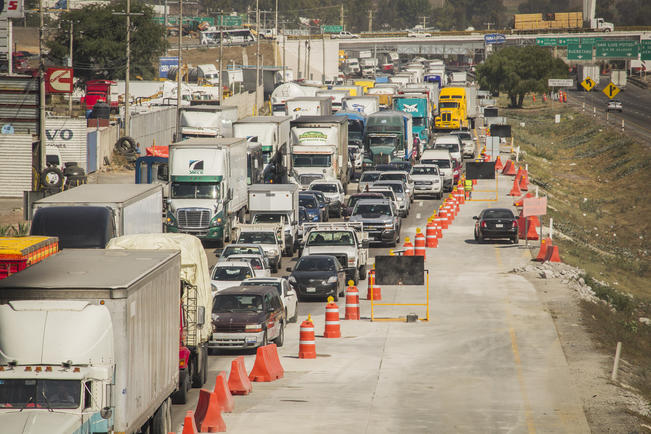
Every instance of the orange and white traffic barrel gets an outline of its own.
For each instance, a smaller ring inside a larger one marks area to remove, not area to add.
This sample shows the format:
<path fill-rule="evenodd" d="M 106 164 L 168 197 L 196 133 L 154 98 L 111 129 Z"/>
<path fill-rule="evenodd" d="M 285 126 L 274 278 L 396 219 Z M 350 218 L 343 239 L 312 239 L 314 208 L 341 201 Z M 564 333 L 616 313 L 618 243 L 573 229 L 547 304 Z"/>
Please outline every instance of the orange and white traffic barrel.
<path fill-rule="evenodd" d="M 340 325 L 339 318 L 339 307 L 335 304 L 332 295 L 328 299 L 328 304 L 326 305 L 325 318 L 325 325 L 324 338 L 337 338 L 341 337 Z"/>
<path fill-rule="evenodd" d="M 312 359 L 316 358 L 316 345 L 315 338 L 314 325 L 311 319 L 311 315 L 308 315 L 308 317 L 305 321 L 301 323 L 300 329 L 299 346 L 299 358 L 304 359 Z"/>
<path fill-rule="evenodd" d="M 346 291 L 345 320 L 359 320 L 360 318 L 359 293 L 358 289 L 354 285 L 354 283 L 351 279 L 348 283 L 348 287 Z"/>

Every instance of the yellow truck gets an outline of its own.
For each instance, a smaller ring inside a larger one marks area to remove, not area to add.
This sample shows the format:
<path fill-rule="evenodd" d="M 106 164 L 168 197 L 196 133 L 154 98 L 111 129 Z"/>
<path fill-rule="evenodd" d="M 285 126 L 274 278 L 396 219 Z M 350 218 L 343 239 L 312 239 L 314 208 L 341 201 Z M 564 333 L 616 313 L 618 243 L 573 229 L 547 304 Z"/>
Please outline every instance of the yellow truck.
<path fill-rule="evenodd" d="M 338 85 L 332 87 L 332 90 L 345 90 L 349 91 L 349 95 L 352 96 L 362 96 L 363 92 L 361 86 L 353 85 Z"/>
<path fill-rule="evenodd" d="M 361 87 L 364 95 L 366 95 L 368 91 L 368 89 L 372 88 L 376 85 L 374 80 L 358 80 L 354 82 L 354 85 L 359 86 Z"/>
<path fill-rule="evenodd" d="M 435 119 L 435 130 L 452 130 L 467 129 L 469 124 L 467 116 L 467 107 L 466 92 L 465 88 L 459 87 L 446 87 L 440 90 L 439 99 L 439 114 Z"/>

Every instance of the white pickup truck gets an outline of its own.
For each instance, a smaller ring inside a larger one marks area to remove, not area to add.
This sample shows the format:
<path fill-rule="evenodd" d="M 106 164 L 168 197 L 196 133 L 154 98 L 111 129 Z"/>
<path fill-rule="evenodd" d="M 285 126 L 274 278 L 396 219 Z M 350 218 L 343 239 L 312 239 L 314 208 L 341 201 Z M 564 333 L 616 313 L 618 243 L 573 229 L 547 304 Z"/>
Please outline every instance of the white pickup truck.
<path fill-rule="evenodd" d="M 335 256 L 346 271 L 346 280 L 352 280 L 357 284 L 360 279 L 365 279 L 368 267 L 368 234 L 364 232 L 362 223 L 304 223 L 304 244 L 299 255 L 302 256 L 320 254 L 325 254 Z"/>

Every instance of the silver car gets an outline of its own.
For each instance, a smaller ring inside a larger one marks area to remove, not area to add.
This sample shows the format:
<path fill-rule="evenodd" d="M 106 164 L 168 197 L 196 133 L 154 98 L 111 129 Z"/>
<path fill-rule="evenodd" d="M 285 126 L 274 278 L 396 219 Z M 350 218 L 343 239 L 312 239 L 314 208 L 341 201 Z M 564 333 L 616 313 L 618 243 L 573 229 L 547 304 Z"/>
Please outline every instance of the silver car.
<path fill-rule="evenodd" d="M 361 175 L 358 182 L 357 192 L 359 193 L 365 191 L 367 186 L 370 186 L 374 182 L 378 180 L 381 173 L 380 171 L 364 171 Z"/>
<path fill-rule="evenodd" d="M 410 209 L 410 198 L 407 191 L 405 184 L 401 181 L 397 180 L 382 180 L 375 182 L 372 186 L 371 191 L 379 187 L 388 187 L 392 189 L 396 197 L 397 205 L 401 217 L 407 217 L 409 213 Z"/>
<path fill-rule="evenodd" d="M 395 171 L 386 171 L 381 173 L 377 181 L 392 180 L 397 180 L 402 181 L 405 185 L 407 194 L 411 203 L 414 199 L 414 183 L 410 176 L 408 172 L 400 170 Z"/>

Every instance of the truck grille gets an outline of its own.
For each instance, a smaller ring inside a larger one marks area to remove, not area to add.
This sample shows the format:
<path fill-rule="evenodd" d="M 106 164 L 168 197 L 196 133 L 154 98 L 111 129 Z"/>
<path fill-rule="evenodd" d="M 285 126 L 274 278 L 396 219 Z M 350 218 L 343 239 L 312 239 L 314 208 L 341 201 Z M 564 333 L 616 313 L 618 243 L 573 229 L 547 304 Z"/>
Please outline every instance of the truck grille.
<path fill-rule="evenodd" d="M 245 325 L 241 324 L 228 324 L 226 325 L 217 325 L 213 327 L 213 332 L 216 333 L 240 333 L 245 332 Z"/>
<path fill-rule="evenodd" d="M 431 185 L 432 183 L 432 181 L 424 180 L 417 180 L 413 183 L 415 183 L 415 185 Z"/>
<path fill-rule="evenodd" d="M 209 226 L 210 220 L 210 211 L 203 209 L 179 209 L 178 212 L 178 222 L 180 227 L 187 228 L 205 228 Z"/>

